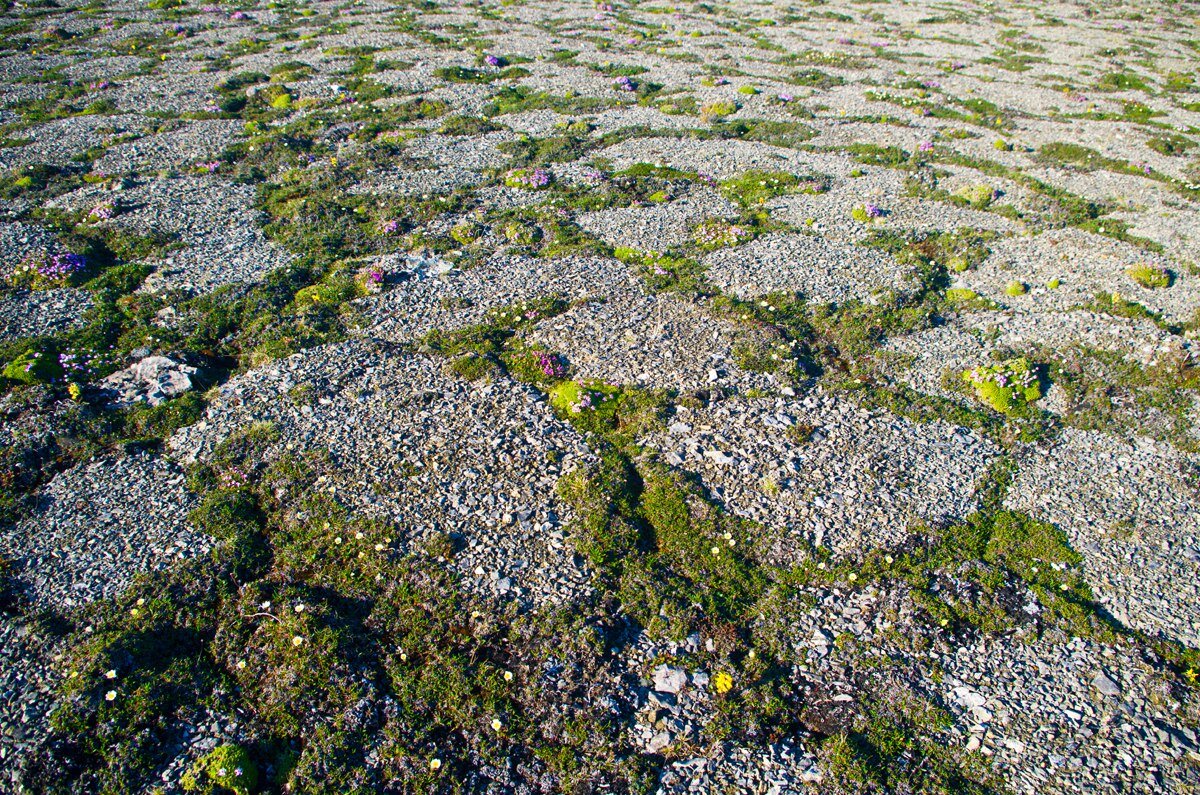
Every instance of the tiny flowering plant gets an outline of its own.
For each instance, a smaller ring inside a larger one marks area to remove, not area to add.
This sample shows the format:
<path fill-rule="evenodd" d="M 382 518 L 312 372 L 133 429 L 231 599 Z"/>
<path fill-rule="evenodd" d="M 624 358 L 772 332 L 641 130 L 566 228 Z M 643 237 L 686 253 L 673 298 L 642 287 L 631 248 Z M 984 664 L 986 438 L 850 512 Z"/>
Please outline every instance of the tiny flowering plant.
<path fill-rule="evenodd" d="M 10 281 L 14 286 L 35 289 L 49 289 L 75 285 L 86 271 L 87 263 L 82 256 L 69 252 L 49 254 L 44 252 L 27 257 L 10 275 Z"/>
<path fill-rule="evenodd" d="M 552 181 L 552 175 L 546 170 L 540 167 L 513 169 L 505 174 L 504 182 L 507 187 L 518 188 L 529 190 L 540 190 L 549 186 Z"/>
<path fill-rule="evenodd" d="M 567 373 L 568 369 L 562 358 L 559 355 L 547 352 L 537 352 L 536 355 L 538 368 L 546 378 L 557 380 L 562 379 Z"/>
<path fill-rule="evenodd" d="M 238 489 L 246 485 L 249 481 L 249 477 L 246 471 L 242 467 L 234 465 L 220 471 L 216 475 L 219 486 L 224 489 Z"/>
<path fill-rule="evenodd" d="M 861 223 L 868 223 L 885 215 L 886 211 L 874 204 L 870 202 L 854 207 L 851 212 L 851 217 L 855 220 Z"/>
<path fill-rule="evenodd" d="M 627 76 L 620 76 L 614 83 L 615 90 L 630 92 L 636 91 L 638 86 L 637 82 Z"/>
<path fill-rule="evenodd" d="M 615 420 L 620 391 L 618 387 L 596 380 L 581 381 L 563 381 L 550 390 L 550 399 L 553 406 L 569 418 L 577 418 L 589 422 L 598 421 L 603 424 Z"/>
<path fill-rule="evenodd" d="M 717 219 L 707 219 L 696 226 L 693 230 L 693 239 L 699 248 L 706 250 L 711 250 L 739 245 L 748 241 L 754 237 L 753 232 L 745 227 Z"/>
<path fill-rule="evenodd" d="M 101 202 L 91 208 L 87 216 L 88 220 L 93 222 L 113 219 L 116 213 L 116 208 L 114 204 L 110 202 Z"/>
<path fill-rule="evenodd" d="M 383 269 L 378 263 L 360 269 L 355 275 L 355 282 L 359 292 L 365 295 L 374 295 L 383 291 L 386 281 L 386 277 Z"/>
<path fill-rule="evenodd" d="M 1037 368 L 1023 356 L 989 366 L 981 366 L 970 369 L 963 374 L 964 381 L 973 387 L 977 398 L 999 412 L 1009 414 L 1040 399 L 1043 393 L 1041 381 Z"/>

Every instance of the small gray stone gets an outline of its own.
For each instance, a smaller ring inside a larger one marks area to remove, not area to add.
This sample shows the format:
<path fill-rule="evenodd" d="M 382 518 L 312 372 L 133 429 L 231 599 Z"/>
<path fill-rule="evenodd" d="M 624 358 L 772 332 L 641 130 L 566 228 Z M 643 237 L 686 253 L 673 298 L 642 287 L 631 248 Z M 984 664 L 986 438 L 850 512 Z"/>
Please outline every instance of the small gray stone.
<path fill-rule="evenodd" d="M 661 692 L 677 694 L 687 685 L 688 679 L 687 673 L 681 668 L 670 667 L 664 664 L 655 669 L 653 673 L 654 689 Z"/>
<path fill-rule="evenodd" d="M 1103 672 L 1097 672 L 1092 681 L 1093 686 L 1102 694 L 1106 696 L 1117 697 L 1121 696 L 1121 688 L 1114 682 Z"/>

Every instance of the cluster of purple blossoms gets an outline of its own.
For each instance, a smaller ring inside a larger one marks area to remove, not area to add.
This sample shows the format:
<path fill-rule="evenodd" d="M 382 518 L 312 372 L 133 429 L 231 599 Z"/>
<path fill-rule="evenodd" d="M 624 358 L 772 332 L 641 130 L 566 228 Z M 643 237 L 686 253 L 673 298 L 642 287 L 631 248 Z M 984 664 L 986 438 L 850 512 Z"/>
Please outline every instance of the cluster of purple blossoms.
<path fill-rule="evenodd" d="M 92 208 L 88 213 L 88 217 L 93 220 L 99 221 L 104 220 L 110 220 L 115 215 L 115 208 L 113 204 L 109 203 L 99 203 Z"/>
<path fill-rule="evenodd" d="M 214 173 L 220 168 L 220 161 L 209 161 L 211 162 L 197 164 L 197 168 L 205 171 L 208 173 Z"/>
<path fill-rule="evenodd" d="M 868 217 L 873 218 L 877 218 L 882 216 L 885 214 L 883 209 L 872 203 L 865 203 L 864 209 Z"/>
<path fill-rule="evenodd" d="M 589 184 L 594 185 L 599 185 L 608 181 L 608 176 L 602 171 L 595 169 L 585 169 L 582 174 L 582 179 Z"/>
<path fill-rule="evenodd" d="M 506 173 L 505 182 L 509 187 L 520 187 L 532 189 L 539 189 L 548 186 L 551 181 L 551 174 L 543 168 L 537 167 L 530 169 L 514 169 Z"/>
<path fill-rule="evenodd" d="M 67 377 L 76 376 L 84 381 L 91 371 L 91 361 L 89 357 L 83 354 L 62 353 L 58 355 L 58 362 Z"/>
<path fill-rule="evenodd" d="M 248 477 L 245 471 L 236 466 L 232 466 L 227 469 L 218 473 L 217 478 L 219 483 L 222 488 L 229 489 L 239 488 L 248 481 Z"/>
<path fill-rule="evenodd" d="M 242 11 L 235 11 L 230 15 L 230 19 L 240 21 L 250 19 L 249 15 Z"/>
<path fill-rule="evenodd" d="M 570 409 L 574 413 L 580 413 L 586 409 L 592 408 L 593 404 L 592 396 L 590 392 L 584 391 L 577 402 L 571 405 Z"/>
<path fill-rule="evenodd" d="M 696 243 L 702 247 L 707 248 L 734 246 L 750 237 L 750 233 L 743 227 L 718 220 L 710 220 L 701 223 L 694 229 L 694 238 Z"/>
<path fill-rule="evenodd" d="M 940 88 L 940 82 L 936 80 L 931 79 L 922 81 L 921 85 L 926 88 L 933 89 Z"/>
<path fill-rule="evenodd" d="M 49 280 L 65 280 L 73 275 L 82 271 L 86 266 L 86 260 L 79 255 L 70 252 L 48 256 L 36 269 L 38 275 Z"/>
<path fill-rule="evenodd" d="M 791 102 L 794 98 L 792 94 L 782 93 L 777 96 L 778 101 L 785 103 Z"/>
<path fill-rule="evenodd" d="M 381 225 L 381 231 L 385 234 L 394 234 L 400 230 L 400 222 L 397 220 L 389 220 Z"/>
<path fill-rule="evenodd" d="M 614 83 L 614 88 L 618 90 L 630 92 L 637 90 L 637 83 L 628 76 L 620 76 Z"/>
<path fill-rule="evenodd" d="M 922 152 L 926 152 L 934 150 L 934 144 L 930 141 L 922 141 L 918 146 L 918 150 Z"/>
<path fill-rule="evenodd" d="M 504 66 L 506 62 L 503 58 L 490 54 L 484 57 L 484 62 L 488 65 L 494 67 L 500 67 Z"/>
<path fill-rule="evenodd" d="M 558 355 L 544 352 L 538 352 L 538 365 L 544 375 L 551 378 L 561 378 L 565 376 L 567 371 L 567 367 Z"/>
<path fill-rule="evenodd" d="M 368 282 L 378 285 L 383 283 L 384 278 L 383 273 L 377 269 L 373 269 L 368 272 L 367 277 Z"/>
<path fill-rule="evenodd" d="M 108 81 L 98 81 L 89 84 L 88 89 L 95 91 L 99 91 L 104 90 L 110 88 L 112 84 Z"/>
<path fill-rule="evenodd" d="M 179 36 L 186 35 L 188 31 L 184 25 L 176 23 L 172 27 L 172 31 L 174 34 Z"/>

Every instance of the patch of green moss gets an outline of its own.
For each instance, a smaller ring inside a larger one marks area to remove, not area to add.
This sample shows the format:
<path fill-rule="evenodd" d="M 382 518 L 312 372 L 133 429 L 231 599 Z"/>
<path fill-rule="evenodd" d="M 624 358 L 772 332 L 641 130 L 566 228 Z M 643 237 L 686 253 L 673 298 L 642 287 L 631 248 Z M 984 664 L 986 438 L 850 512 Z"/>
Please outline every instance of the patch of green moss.
<path fill-rule="evenodd" d="M 257 767 L 246 750 L 236 745 L 227 744 L 217 747 L 197 760 L 181 779 L 181 785 L 185 792 L 196 792 L 202 795 L 219 795 L 226 792 L 231 792 L 235 795 L 249 795 L 257 789 L 259 779 Z"/>
<path fill-rule="evenodd" d="M 1010 414 L 1040 399 L 1043 393 L 1041 378 L 1038 368 L 1032 366 L 1026 358 L 1019 357 L 989 366 L 979 366 L 964 373 L 963 378 L 973 388 L 978 399 L 996 411 L 1006 414 Z"/>
<path fill-rule="evenodd" d="M 755 207 L 763 204 L 770 199 L 795 191 L 801 182 L 795 174 L 784 172 L 770 172 L 759 170 L 750 170 L 738 176 L 720 182 L 720 190 L 726 197 L 744 207 Z"/>
<path fill-rule="evenodd" d="M 64 372 L 59 362 L 57 353 L 50 349 L 30 348 L 6 365 L 2 372 L 4 378 L 23 384 L 46 384 L 55 382 L 63 378 Z"/>
<path fill-rule="evenodd" d="M 1161 267 L 1142 263 L 1131 267 L 1126 272 L 1129 277 L 1140 286 L 1146 289 L 1162 289 L 1171 286 L 1173 279 L 1171 272 Z"/>

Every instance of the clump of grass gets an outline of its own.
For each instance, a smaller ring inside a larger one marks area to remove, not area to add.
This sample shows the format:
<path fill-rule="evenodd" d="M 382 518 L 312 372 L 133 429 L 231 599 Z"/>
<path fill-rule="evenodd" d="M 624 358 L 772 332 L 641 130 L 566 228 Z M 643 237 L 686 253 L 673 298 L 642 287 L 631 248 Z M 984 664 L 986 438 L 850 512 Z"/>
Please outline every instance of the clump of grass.
<path fill-rule="evenodd" d="M 1025 284 L 1018 280 L 1013 280 L 1006 286 L 1005 293 L 1011 297 L 1018 297 L 1026 294 L 1027 288 Z"/>
<path fill-rule="evenodd" d="M 700 115 L 702 120 L 707 123 L 718 121 L 737 112 L 738 108 L 737 103 L 730 101 L 714 101 L 703 104 L 700 108 Z"/>
<path fill-rule="evenodd" d="M 948 288 L 945 292 L 945 299 L 948 304 L 957 309 L 995 309 L 995 303 L 980 296 L 975 291 L 965 288 Z"/>
<path fill-rule="evenodd" d="M 1126 273 L 1132 280 L 1145 289 L 1159 289 L 1169 287 L 1173 281 L 1172 274 L 1167 270 L 1158 266 L 1142 263 L 1128 268 Z"/>
<path fill-rule="evenodd" d="M 977 209 L 985 209 L 996 199 L 996 190 L 989 185 L 979 184 L 961 188 L 953 192 L 952 196 L 968 204 Z"/>
<path fill-rule="evenodd" d="M 721 192 L 728 198 L 744 207 L 753 207 L 764 204 L 769 199 L 795 191 L 801 183 L 796 175 L 786 172 L 770 172 L 755 169 L 748 171 L 739 176 L 725 180 L 720 183 Z"/>

